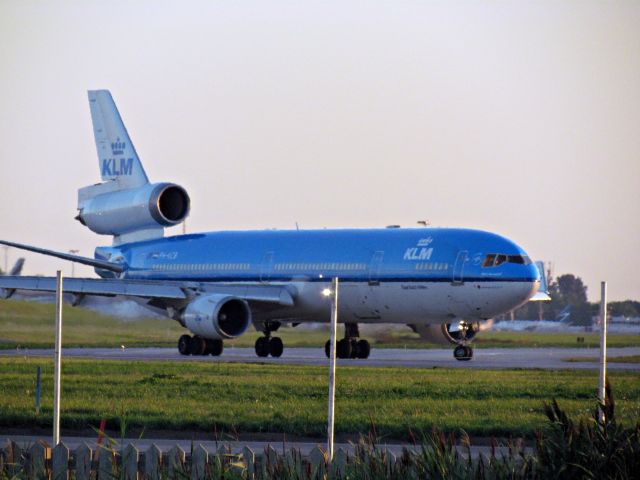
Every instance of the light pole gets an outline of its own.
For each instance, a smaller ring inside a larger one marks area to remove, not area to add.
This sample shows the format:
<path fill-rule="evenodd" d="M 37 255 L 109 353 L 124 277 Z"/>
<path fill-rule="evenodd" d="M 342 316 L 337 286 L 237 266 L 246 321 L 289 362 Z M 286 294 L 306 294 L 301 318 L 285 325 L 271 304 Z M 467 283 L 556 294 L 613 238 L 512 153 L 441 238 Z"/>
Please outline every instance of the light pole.
<path fill-rule="evenodd" d="M 327 453 L 329 462 L 333 461 L 334 439 L 334 426 L 335 404 L 335 377 L 337 322 L 338 318 L 338 296 L 339 280 L 337 276 L 332 279 L 331 289 L 328 288 L 323 290 L 322 294 L 327 297 L 332 296 L 330 333 L 331 335 L 330 343 L 329 368 L 329 388 L 328 411 L 328 422 Z"/>
<path fill-rule="evenodd" d="M 72 262 L 71 265 L 71 276 L 72 278 L 75 277 L 75 262 Z M 70 249 L 69 252 L 70 253 L 74 255 L 80 252 L 79 251 L 78 249 Z"/>

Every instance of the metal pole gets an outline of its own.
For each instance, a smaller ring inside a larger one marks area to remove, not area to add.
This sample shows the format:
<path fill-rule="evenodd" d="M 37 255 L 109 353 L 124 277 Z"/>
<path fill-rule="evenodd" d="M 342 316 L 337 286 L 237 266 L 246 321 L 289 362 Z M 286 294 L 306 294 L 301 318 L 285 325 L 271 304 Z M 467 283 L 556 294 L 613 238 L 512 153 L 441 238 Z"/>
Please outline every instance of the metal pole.
<path fill-rule="evenodd" d="M 37 367 L 36 378 L 35 403 L 35 405 L 36 415 L 39 415 L 41 406 L 41 367 L 39 366 Z"/>
<path fill-rule="evenodd" d="M 329 385 L 328 416 L 328 426 L 327 453 L 329 462 L 332 462 L 334 446 L 334 430 L 335 384 L 336 352 L 337 321 L 338 315 L 338 295 L 339 279 L 336 277 L 332 279 L 332 298 L 330 350 Z"/>
<path fill-rule="evenodd" d="M 60 405 L 61 369 L 61 348 L 62 326 L 62 288 L 63 282 L 62 277 L 62 273 L 59 269 L 56 274 L 56 315 L 55 338 L 54 369 L 54 408 L 53 431 L 53 445 L 56 446 L 60 443 Z"/>
<path fill-rule="evenodd" d="M 606 370 L 606 354 L 607 332 L 607 284 L 603 281 L 601 284 L 601 292 L 600 315 L 601 324 L 600 335 L 600 361 L 599 384 L 599 389 L 598 393 L 601 403 L 604 404 L 605 400 Z M 604 413 L 601 411 L 601 420 L 604 421 Z"/>

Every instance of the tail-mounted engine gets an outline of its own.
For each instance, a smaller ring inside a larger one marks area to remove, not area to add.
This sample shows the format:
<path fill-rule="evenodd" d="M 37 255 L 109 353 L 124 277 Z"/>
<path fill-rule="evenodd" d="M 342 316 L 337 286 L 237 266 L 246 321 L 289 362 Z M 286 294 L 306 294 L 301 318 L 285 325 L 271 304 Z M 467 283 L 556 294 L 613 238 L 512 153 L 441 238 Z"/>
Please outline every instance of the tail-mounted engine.
<path fill-rule="evenodd" d="M 119 189 L 117 182 L 108 182 L 80 189 L 78 203 L 79 215 L 75 218 L 95 233 L 106 235 L 114 235 L 117 239 L 124 235 L 138 233 L 137 237 L 128 240 L 140 240 L 162 236 L 163 228 L 176 225 L 184 221 L 188 215 L 190 207 L 190 200 L 186 191 L 181 187 L 175 184 L 169 183 L 146 184 L 138 187 L 126 189 Z"/>
<path fill-rule="evenodd" d="M 240 298 L 226 295 L 213 294 L 196 298 L 186 307 L 181 316 L 181 321 L 191 332 L 202 337 L 210 339 L 229 339 L 237 337 L 245 332 L 251 321 L 251 311 L 246 301 Z"/>

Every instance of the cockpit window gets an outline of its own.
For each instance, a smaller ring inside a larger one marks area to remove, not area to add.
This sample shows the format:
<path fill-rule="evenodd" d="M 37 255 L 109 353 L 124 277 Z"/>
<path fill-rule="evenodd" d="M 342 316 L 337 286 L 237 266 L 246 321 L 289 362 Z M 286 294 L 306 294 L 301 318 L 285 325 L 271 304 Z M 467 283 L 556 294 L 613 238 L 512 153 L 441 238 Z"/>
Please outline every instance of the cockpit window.
<path fill-rule="evenodd" d="M 483 262 L 482 267 L 492 267 L 496 256 L 495 254 L 488 254 L 485 258 Z"/>
<path fill-rule="evenodd" d="M 491 254 L 487 254 L 483 260 L 482 267 L 486 268 L 495 267 L 500 265 L 506 262 L 509 263 L 521 265 L 528 265 L 532 263 L 529 257 L 525 255 L 513 255 L 497 254 L 493 253 Z"/>

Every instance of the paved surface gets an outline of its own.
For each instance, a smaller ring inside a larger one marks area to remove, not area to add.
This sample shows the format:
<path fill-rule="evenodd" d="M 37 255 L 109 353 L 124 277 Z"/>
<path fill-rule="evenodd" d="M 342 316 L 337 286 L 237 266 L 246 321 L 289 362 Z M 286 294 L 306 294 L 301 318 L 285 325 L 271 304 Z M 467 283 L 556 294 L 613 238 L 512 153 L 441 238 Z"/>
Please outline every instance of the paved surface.
<path fill-rule="evenodd" d="M 302 455 L 308 455 L 316 446 L 326 451 L 326 442 L 296 441 L 275 441 L 271 442 L 257 441 L 225 441 L 170 439 L 114 439 L 118 444 L 113 446 L 117 451 L 131 442 L 141 452 L 146 452 L 153 443 L 162 451 L 166 452 L 178 444 L 188 454 L 192 448 L 200 444 L 210 453 L 216 452 L 222 447 L 230 449 L 232 453 L 242 453 L 242 449 L 247 446 L 257 455 L 261 455 L 270 444 L 279 454 L 294 449 L 299 450 Z M 24 448 L 28 448 L 39 440 L 43 440 L 52 445 L 52 436 L 44 436 L 5 435 L 0 430 L 0 440 L 3 446 L 9 440 L 14 441 Z M 97 445 L 97 436 L 87 437 L 75 437 L 61 435 L 61 440 L 70 450 L 74 450 L 84 443 L 95 450 Z M 382 450 L 386 449 L 399 456 L 404 448 L 412 450 L 417 448 L 412 444 L 386 444 L 382 443 L 375 446 Z M 479 454 L 490 455 L 493 447 L 486 445 L 471 446 L 471 458 L 477 458 Z M 354 443 L 335 443 L 334 452 L 341 448 L 346 452 L 352 453 L 354 449 Z M 508 447 L 500 446 L 495 449 L 497 457 L 508 452 Z M 466 457 L 467 448 L 457 447 L 458 451 Z M 524 450 L 528 453 L 533 453 L 532 447 L 528 446 Z M 108 446 L 107 440 L 104 439 L 102 445 Z"/>
<path fill-rule="evenodd" d="M 467 361 L 458 361 L 453 358 L 452 349 L 419 350 L 415 349 L 372 349 L 370 358 L 365 360 L 338 360 L 338 365 L 389 367 L 431 368 L 435 367 L 450 368 L 500 369 L 511 368 L 576 369 L 598 369 L 598 363 L 590 361 L 580 362 L 565 362 L 566 358 L 584 357 L 589 358 L 598 357 L 599 349 L 577 348 L 520 348 L 518 349 L 474 349 L 474 359 Z M 128 360 L 155 361 L 159 360 L 182 361 L 254 363 L 311 365 L 327 365 L 328 361 L 322 348 L 286 348 L 281 358 L 258 358 L 253 348 L 239 348 L 227 347 L 220 357 L 202 356 L 181 356 L 175 348 L 73 348 L 63 349 L 63 357 L 109 360 Z M 0 350 L 0 356 L 53 357 L 53 350 Z M 635 355 L 640 355 L 640 346 L 630 348 L 608 348 L 608 357 Z M 640 371 L 640 363 L 633 364 L 608 362 L 609 370 L 619 370 Z"/>

